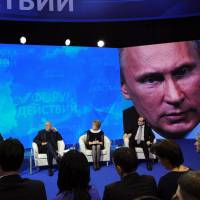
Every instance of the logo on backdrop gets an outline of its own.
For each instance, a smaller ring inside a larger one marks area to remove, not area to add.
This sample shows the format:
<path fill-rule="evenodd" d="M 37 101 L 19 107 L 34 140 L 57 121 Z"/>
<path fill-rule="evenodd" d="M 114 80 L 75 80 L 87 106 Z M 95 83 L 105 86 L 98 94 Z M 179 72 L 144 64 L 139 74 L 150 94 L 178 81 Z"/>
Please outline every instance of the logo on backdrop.
<path fill-rule="evenodd" d="M 169 0 L 167 1 L 159 0 L 94 0 L 30 0 L 0 0 L 0 20 L 32 21 L 63 22 L 72 22 L 101 21 L 120 21 L 148 19 L 169 18 L 184 17 L 189 16 L 200 15 L 200 1 L 194 0 Z"/>

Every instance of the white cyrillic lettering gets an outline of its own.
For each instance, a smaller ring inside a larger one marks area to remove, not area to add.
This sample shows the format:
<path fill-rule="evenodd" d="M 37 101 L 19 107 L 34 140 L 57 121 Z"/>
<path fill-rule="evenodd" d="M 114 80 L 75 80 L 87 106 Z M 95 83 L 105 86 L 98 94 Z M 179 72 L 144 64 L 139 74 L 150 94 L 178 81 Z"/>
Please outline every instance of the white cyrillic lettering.
<path fill-rule="evenodd" d="M 69 4 L 69 11 L 72 12 L 74 11 L 74 4 L 73 0 L 57 0 L 57 10 L 60 12 L 63 10 L 67 3 Z"/>
<path fill-rule="evenodd" d="M 8 10 L 12 9 L 12 0 L 7 0 L 7 9 L 10 9 Z"/>
<path fill-rule="evenodd" d="M 20 0 L 20 6 L 19 4 L 20 10 L 28 10 L 26 11 L 31 10 L 34 8 L 34 2 L 31 0 Z"/>
<path fill-rule="evenodd" d="M 43 9 L 48 2 L 49 5 L 49 11 L 54 11 L 54 5 L 53 0 L 37 0 L 37 10 L 39 11 L 43 10 Z"/>

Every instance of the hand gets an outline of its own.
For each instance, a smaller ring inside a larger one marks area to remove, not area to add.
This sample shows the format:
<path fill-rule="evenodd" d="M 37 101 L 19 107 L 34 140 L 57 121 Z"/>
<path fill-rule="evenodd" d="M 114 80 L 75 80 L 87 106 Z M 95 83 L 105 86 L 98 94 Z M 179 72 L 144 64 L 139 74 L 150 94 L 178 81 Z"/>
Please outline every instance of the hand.
<path fill-rule="evenodd" d="M 152 143 L 151 142 L 151 141 L 148 141 L 146 142 L 149 147 Z"/>
<path fill-rule="evenodd" d="M 42 142 L 43 147 L 45 145 L 47 145 L 47 142 Z"/>
<path fill-rule="evenodd" d="M 52 129 L 53 132 L 57 132 L 57 130 L 54 126 Z"/>
<path fill-rule="evenodd" d="M 94 144 L 98 144 L 100 142 L 96 140 L 95 142 L 94 140 Z"/>

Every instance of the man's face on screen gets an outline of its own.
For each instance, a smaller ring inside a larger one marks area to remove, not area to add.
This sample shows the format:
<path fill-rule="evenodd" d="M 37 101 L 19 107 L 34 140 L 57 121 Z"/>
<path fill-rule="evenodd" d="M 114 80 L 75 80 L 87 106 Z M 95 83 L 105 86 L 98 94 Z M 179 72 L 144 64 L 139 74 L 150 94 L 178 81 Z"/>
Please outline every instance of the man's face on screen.
<path fill-rule="evenodd" d="M 194 42 L 178 42 L 176 43 L 170 43 L 144 46 L 127 48 L 122 52 L 123 71 L 125 82 L 122 86 L 122 92 L 126 98 L 132 99 L 139 113 L 145 117 L 145 118 L 155 130 L 161 133 L 164 137 L 173 138 L 181 137 L 194 128 L 199 121 L 200 113 L 200 57 L 195 46 Z"/>

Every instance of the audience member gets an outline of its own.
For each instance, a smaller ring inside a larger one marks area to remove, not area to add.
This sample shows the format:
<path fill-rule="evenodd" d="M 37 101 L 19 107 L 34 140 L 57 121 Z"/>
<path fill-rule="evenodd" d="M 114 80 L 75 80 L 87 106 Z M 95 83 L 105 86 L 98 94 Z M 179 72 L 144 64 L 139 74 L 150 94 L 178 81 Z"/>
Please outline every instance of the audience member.
<path fill-rule="evenodd" d="M 100 169 L 100 162 L 101 150 L 104 149 L 104 132 L 100 129 L 101 125 L 101 122 L 98 120 L 94 120 L 92 123 L 92 127 L 91 129 L 87 131 L 87 137 L 86 142 L 87 148 L 92 150 L 92 156 L 94 165 L 94 169 L 96 170 Z"/>
<path fill-rule="evenodd" d="M 79 152 L 75 150 L 71 150 L 65 154 L 64 155 L 61 160 L 58 175 L 58 179 L 57 183 L 59 190 L 59 192 L 55 200 L 100 200 L 99 194 L 98 194 L 97 190 L 89 185 L 90 179 L 90 167 L 88 162 L 87 159 L 84 154 Z"/>
<path fill-rule="evenodd" d="M 57 130 L 57 129 L 52 127 L 52 123 L 48 121 L 45 124 L 45 129 L 39 131 L 38 135 L 34 138 L 34 142 L 38 145 L 39 153 L 45 153 L 47 154 L 47 158 L 49 170 L 49 176 L 53 176 L 54 173 L 53 168 L 53 158 L 55 158 L 58 164 L 59 162 L 59 156 L 57 153 L 58 147 L 57 142 L 60 140 L 62 140 L 62 136 L 60 134 Z"/>
<path fill-rule="evenodd" d="M 160 199 L 154 196 L 141 196 L 141 197 L 133 199 L 134 200 L 160 200 Z"/>
<path fill-rule="evenodd" d="M 195 144 L 196 148 L 196 151 L 199 152 L 200 152 L 200 134 L 198 134 L 196 138 Z"/>
<path fill-rule="evenodd" d="M 133 199 L 144 195 L 157 196 L 157 188 L 156 183 L 153 177 L 152 176 L 140 175 L 136 172 L 137 166 L 138 166 L 137 162 L 137 158 L 135 150 L 127 147 L 122 147 L 118 149 L 113 153 L 113 162 L 117 171 L 121 178 L 121 181 L 117 182 L 116 182 L 105 187 L 104 196 L 103 195 L 103 200 L 131 200 Z"/>
<path fill-rule="evenodd" d="M 178 188 L 176 194 L 173 199 L 174 200 L 199 200 L 200 198 L 200 171 L 191 171 L 181 176 L 178 182 Z"/>
<path fill-rule="evenodd" d="M 163 199 L 164 200 L 170 200 L 173 196 L 177 190 L 178 182 L 179 177 L 190 170 L 189 168 L 183 165 L 184 161 L 184 159 L 182 151 L 180 147 L 175 142 L 168 140 L 164 140 L 162 141 L 157 143 L 153 145 L 151 149 L 152 153 L 156 154 L 161 163 L 166 169 L 170 171 L 165 175 L 160 178 L 158 187 L 158 191 L 159 197 Z"/>
<path fill-rule="evenodd" d="M 46 194 L 44 184 L 40 181 L 32 180 L 28 179 L 24 179 L 20 176 L 19 171 L 23 161 L 24 157 L 24 148 L 23 146 L 18 140 L 14 139 L 7 139 L 0 144 L 0 199 L 3 200 L 14 200 L 12 199 L 21 200 L 46 200 Z"/>

